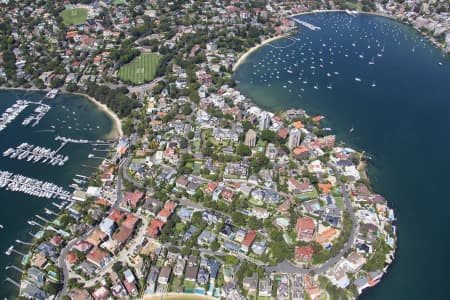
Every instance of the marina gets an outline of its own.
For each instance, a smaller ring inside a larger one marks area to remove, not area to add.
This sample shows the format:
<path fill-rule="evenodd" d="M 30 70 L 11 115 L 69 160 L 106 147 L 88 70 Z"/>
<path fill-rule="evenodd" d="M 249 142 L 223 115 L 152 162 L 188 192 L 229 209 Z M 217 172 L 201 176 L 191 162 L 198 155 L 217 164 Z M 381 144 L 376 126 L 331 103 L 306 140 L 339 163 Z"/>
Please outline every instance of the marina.
<path fill-rule="evenodd" d="M 35 146 L 27 143 L 26 142 L 21 144 L 15 148 L 9 148 L 3 152 L 3 156 L 15 159 L 22 160 L 26 159 L 27 162 L 35 163 L 39 162 L 43 164 L 48 164 L 52 166 L 63 166 L 69 159 L 69 157 L 57 153 L 68 143 L 64 140 L 59 147 L 55 150 L 48 148 L 39 146 Z"/>
<path fill-rule="evenodd" d="M 0 188 L 4 188 L 11 191 L 16 192 L 21 192 L 33 196 L 41 198 L 54 199 L 67 200 L 71 200 L 71 194 L 55 184 L 37 179 L 30 178 L 19 174 L 14 174 L 10 172 L 6 171 L 0 170 Z"/>
<path fill-rule="evenodd" d="M 322 122 L 323 126 L 333 128 L 338 140 L 343 140 L 348 146 L 368 151 L 373 158 L 368 165 L 368 172 L 376 191 L 386 196 L 396 211 L 398 219 L 395 227 L 399 235 L 396 260 L 390 267 L 387 277 L 376 287 L 361 296 L 361 300 L 396 299 L 445 298 L 444 288 L 432 289 L 426 288 L 447 275 L 442 262 L 448 260 L 449 235 L 437 229 L 449 228 L 448 207 L 445 189 L 440 189 L 449 179 L 445 176 L 427 176 L 427 174 L 441 174 L 443 166 L 449 165 L 448 155 L 450 144 L 444 137 L 448 135 L 450 59 L 412 28 L 382 17 L 363 14 L 351 15 L 342 12 L 301 15 L 297 17 L 321 27 L 321 31 L 303 30 L 296 35 L 300 40 L 293 47 L 278 50 L 269 46 L 263 46 L 251 54 L 240 66 L 234 76 L 242 93 L 253 100 L 257 105 L 274 112 L 294 108 L 304 109 L 309 112 L 328 116 Z M 423 257 L 422 247 L 442 240 L 443 235 L 444 240 L 431 257 Z M 282 38 L 270 43 L 279 46 L 290 44 L 290 40 Z M 422 146 L 426 135 L 427 145 L 432 145 L 424 155 Z M 294 81 L 292 92 L 282 86 L 288 84 L 288 80 Z M 328 83 L 332 84 L 332 91 L 325 88 Z M 424 284 L 424 277 L 433 274 Z M 417 160 L 417 156 L 430 159 Z M 313 89 L 317 82 L 320 89 Z M 427 119 L 427 127 L 421 121 Z M 433 199 L 425 203 L 423 199 Z M 302 84 L 303 79 L 309 83 Z"/>
<path fill-rule="evenodd" d="M 7 125 L 15 120 L 19 114 L 29 106 L 29 102 L 25 100 L 17 100 L 11 107 L 7 108 L 5 112 L 0 116 L 0 131 L 3 131 L 7 126 Z"/>
<path fill-rule="evenodd" d="M 34 113 L 27 117 L 23 120 L 22 125 L 25 126 L 31 125 L 31 127 L 36 127 L 34 126 L 38 125 L 41 120 L 48 112 L 51 108 L 49 105 L 43 104 L 39 104 L 37 108 L 35 108 Z"/>

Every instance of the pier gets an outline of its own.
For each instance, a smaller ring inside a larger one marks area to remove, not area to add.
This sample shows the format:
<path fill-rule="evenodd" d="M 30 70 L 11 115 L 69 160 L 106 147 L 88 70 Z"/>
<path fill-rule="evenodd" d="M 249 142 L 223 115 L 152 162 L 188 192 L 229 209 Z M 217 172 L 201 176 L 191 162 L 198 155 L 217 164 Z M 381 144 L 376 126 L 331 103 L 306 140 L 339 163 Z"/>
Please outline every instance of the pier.
<path fill-rule="evenodd" d="M 22 175 L 16 174 L 12 174 L 11 172 L 5 171 L 0 170 L 0 188 L 4 188 L 8 190 L 22 192 L 34 196 L 44 198 L 57 198 L 63 200 L 71 200 L 71 194 L 67 191 L 60 187 L 54 184 L 49 182 L 45 182 L 40 180 L 27 177 Z"/>
<path fill-rule="evenodd" d="M 6 270 L 12 269 L 17 271 L 18 272 L 23 273 L 24 271 L 16 266 L 12 265 L 8 266 L 6 266 L 5 269 Z"/>
<path fill-rule="evenodd" d="M 62 141 L 68 143 L 68 142 L 73 143 L 84 144 L 88 144 L 89 142 L 88 140 L 84 139 L 76 139 L 59 136 L 56 136 L 55 139 L 57 141 Z"/>
<path fill-rule="evenodd" d="M 18 288 L 20 289 L 20 284 L 9 277 L 6 277 L 5 280 L 6 281 L 14 285 Z"/>
<path fill-rule="evenodd" d="M 48 222 L 49 224 L 50 221 L 41 216 L 37 214 L 35 215 L 36 217 L 37 218 L 44 222 Z"/>
<path fill-rule="evenodd" d="M 36 104 L 39 106 L 33 111 L 35 112 L 23 120 L 22 124 L 23 126 L 27 126 L 31 124 L 31 127 L 35 127 L 48 112 L 51 108 L 50 106 L 46 104 L 42 104 L 41 102 L 28 102 L 31 103 Z"/>
<path fill-rule="evenodd" d="M 307 22 L 293 18 L 291 19 L 293 20 L 297 23 L 304 26 L 305 27 L 309 29 L 314 31 L 321 30 L 321 28 L 317 26 L 311 24 Z"/>
<path fill-rule="evenodd" d="M 13 253 L 14 253 L 23 257 L 27 255 L 19 251 L 14 249 L 14 246 L 10 246 L 5 253 L 8 257 L 9 256 Z"/>
<path fill-rule="evenodd" d="M 69 157 L 57 153 L 68 143 L 64 140 L 59 147 L 55 150 L 48 148 L 37 146 L 31 145 L 27 143 L 23 143 L 15 148 L 9 148 L 3 152 L 3 157 L 15 158 L 19 160 L 26 159 L 27 162 L 31 162 L 35 163 L 38 162 L 45 163 L 49 164 L 53 166 L 62 166 L 68 161 Z"/>
<path fill-rule="evenodd" d="M 6 110 L 0 117 L 0 131 L 6 129 L 7 125 L 16 119 L 19 114 L 29 106 L 30 102 L 25 100 L 17 100 L 15 104 L 8 108 Z"/>

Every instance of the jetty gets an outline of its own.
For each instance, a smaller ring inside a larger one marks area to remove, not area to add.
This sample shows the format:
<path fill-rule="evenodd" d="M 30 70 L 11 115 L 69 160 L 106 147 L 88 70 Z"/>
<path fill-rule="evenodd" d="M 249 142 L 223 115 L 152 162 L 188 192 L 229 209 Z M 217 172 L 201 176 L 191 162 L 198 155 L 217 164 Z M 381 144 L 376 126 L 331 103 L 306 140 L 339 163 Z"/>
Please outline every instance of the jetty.
<path fill-rule="evenodd" d="M 37 197 L 50 199 L 53 198 L 57 198 L 63 200 L 71 200 L 71 194 L 67 191 L 60 187 L 52 183 L 43 181 L 18 174 L 14 174 L 10 172 L 0 170 L 0 188 L 4 188 L 8 190 L 15 191 L 25 193 Z"/>
<path fill-rule="evenodd" d="M 89 143 L 89 140 L 83 139 L 76 139 L 65 137 L 60 136 L 56 136 L 55 139 L 57 141 L 62 141 L 67 143 L 71 142 L 69 143 L 87 144 Z"/>
<path fill-rule="evenodd" d="M 37 146 L 31 145 L 27 143 L 23 143 L 15 148 L 10 148 L 3 152 L 3 156 L 6 157 L 15 158 L 19 160 L 26 159 L 26 161 L 35 163 L 40 161 L 41 163 L 45 163 L 49 164 L 53 166 L 62 166 L 68 161 L 69 157 L 57 153 L 68 143 L 64 140 L 59 147 L 55 150 L 48 148 Z"/>
<path fill-rule="evenodd" d="M 34 113 L 29 116 L 23 120 L 22 124 L 23 126 L 27 126 L 31 124 L 31 127 L 35 127 L 48 112 L 51 108 L 50 106 L 46 104 L 42 104 L 41 102 L 30 102 L 28 103 L 33 103 L 39 105 L 37 106 L 39 107 L 35 108 Z"/>
<path fill-rule="evenodd" d="M 321 28 L 319 27 L 304 21 L 293 18 L 291 19 L 293 20 L 297 23 L 304 26 L 305 27 L 311 30 L 316 31 L 321 30 Z"/>
<path fill-rule="evenodd" d="M 29 106 L 30 102 L 25 100 L 17 100 L 15 104 L 8 108 L 6 110 L 0 117 L 0 131 L 2 131 L 7 128 L 7 125 L 16 119 L 19 114 Z"/>

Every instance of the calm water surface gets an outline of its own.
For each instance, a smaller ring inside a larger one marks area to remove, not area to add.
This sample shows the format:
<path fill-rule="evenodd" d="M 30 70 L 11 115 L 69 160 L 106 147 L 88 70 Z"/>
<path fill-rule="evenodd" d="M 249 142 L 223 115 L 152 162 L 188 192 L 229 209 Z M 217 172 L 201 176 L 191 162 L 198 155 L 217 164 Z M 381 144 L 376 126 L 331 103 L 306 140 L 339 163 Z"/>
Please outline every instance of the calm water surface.
<path fill-rule="evenodd" d="M 100 162 L 100 159 L 88 158 L 89 152 L 99 156 L 104 156 L 105 152 L 95 152 L 92 146 L 84 144 L 66 144 L 59 153 L 69 156 L 69 161 L 61 167 L 38 163 L 34 164 L 25 160 L 20 160 L 3 157 L 2 152 L 11 147 L 15 147 L 23 142 L 55 149 L 61 144 L 53 139 L 56 135 L 94 140 L 107 137 L 113 128 L 113 123 L 106 113 L 100 110 L 92 103 L 83 97 L 66 94 L 60 94 L 53 100 L 43 100 L 53 107 L 35 128 L 21 126 L 22 120 L 32 113 L 36 106 L 31 105 L 24 111 L 4 130 L 0 132 L 0 169 L 51 182 L 72 191 L 69 187 L 76 174 L 89 175 Z M 0 222 L 4 227 L 0 232 L 0 266 L 1 282 L 7 276 L 16 279 L 20 278 L 18 272 L 13 270 L 4 271 L 6 266 L 13 264 L 20 266 L 20 257 L 16 255 L 7 256 L 2 253 L 13 243 L 18 250 L 26 253 L 26 248 L 18 246 L 14 241 L 18 239 L 25 241 L 32 239 L 29 232 L 36 233 L 39 229 L 26 224 L 29 219 L 39 220 L 33 215 L 38 214 L 44 217 L 49 218 L 44 212 L 44 208 L 48 208 L 54 211 L 58 210 L 50 203 L 62 201 L 38 198 L 21 193 L 0 189 L 0 200 L 2 206 L 0 210 Z M 20 91 L 0 91 L 0 112 L 2 113 L 18 99 L 37 100 L 42 99 L 43 93 L 27 93 Z M 9 283 L 3 282 L 0 291 L 0 298 L 13 299 L 18 290 Z"/>
<path fill-rule="evenodd" d="M 448 299 L 447 276 L 450 265 L 450 199 L 448 192 L 450 161 L 450 60 L 413 29 L 390 19 L 368 15 L 349 16 L 344 13 L 321 13 L 295 17 L 321 27 L 321 31 L 314 31 L 301 27 L 300 32 L 292 37 L 275 41 L 253 53 L 235 74 L 239 89 L 261 106 L 273 111 L 295 107 L 304 108 L 311 114 L 319 113 L 326 116 L 325 125 L 333 128 L 339 139 L 356 148 L 366 150 L 373 158 L 368 171 L 376 191 L 385 195 L 398 216 L 399 242 L 395 262 L 380 284 L 364 293 L 362 299 Z"/>

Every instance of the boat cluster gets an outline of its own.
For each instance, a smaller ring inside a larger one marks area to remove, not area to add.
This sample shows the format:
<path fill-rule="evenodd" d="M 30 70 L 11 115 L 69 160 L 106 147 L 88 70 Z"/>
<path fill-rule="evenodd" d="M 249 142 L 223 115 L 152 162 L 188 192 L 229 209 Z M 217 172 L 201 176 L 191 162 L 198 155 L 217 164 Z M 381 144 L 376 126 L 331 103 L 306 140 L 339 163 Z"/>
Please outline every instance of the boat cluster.
<path fill-rule="evenodd" d="M 35 127 L 50 109 L 51 108 L 50 106 L 45 104 L 41 104 L 33 111 L 36 113 L 29 116 L 23 120 L 22 125 L 27 126 L 31 124 L 32 127 Z"/>
<path fill-rule="evenodd" d="M 83 139 L 76 139 L 64 137 L 58 136 L 56 136 L 55 139 L 57 141 L 69 142 L 72 143 L 85 144 L 89 143 L 89 140 Z"/>
<path fill-rule="evenodd" d="M 22 192 L 34 196 L 44 198 L 58 198 L 62 200 L 70 200 L 71 196 L 69 192 L 58 186 L 52 183 L 43 181 L 36 179 L 31 178 L 18 174 L 14 174 L 10 172 L 0 170 L 0 187 L 9 190 L 17 192 Z"/>
<path fill-rule="evenodd" d="M 23 100 L 18 100 L 17 102 L 10 107 L 6 109 L 6 110 L 0 117 L 0 131 L 4 130 L 7 126 L 10 123 L 24 110 L 28 107 L 29 103 L 27 101 Z"/>
<path fill-rule="evenodd" d="M 53 166 L 62 166 L 68 161 L 69 157 L 57 153 L 57 151 L 52 149 L 38 146 L 31 145 L 27 143 L 23 143 L 15 148 L 9 148 L 2 153 L 4 157 L 16 158 L 19 160 L 25 159 L 30 162 L 31 161 L 34 163 L 38 162 L 45 163 L 49 164 Z"/>

